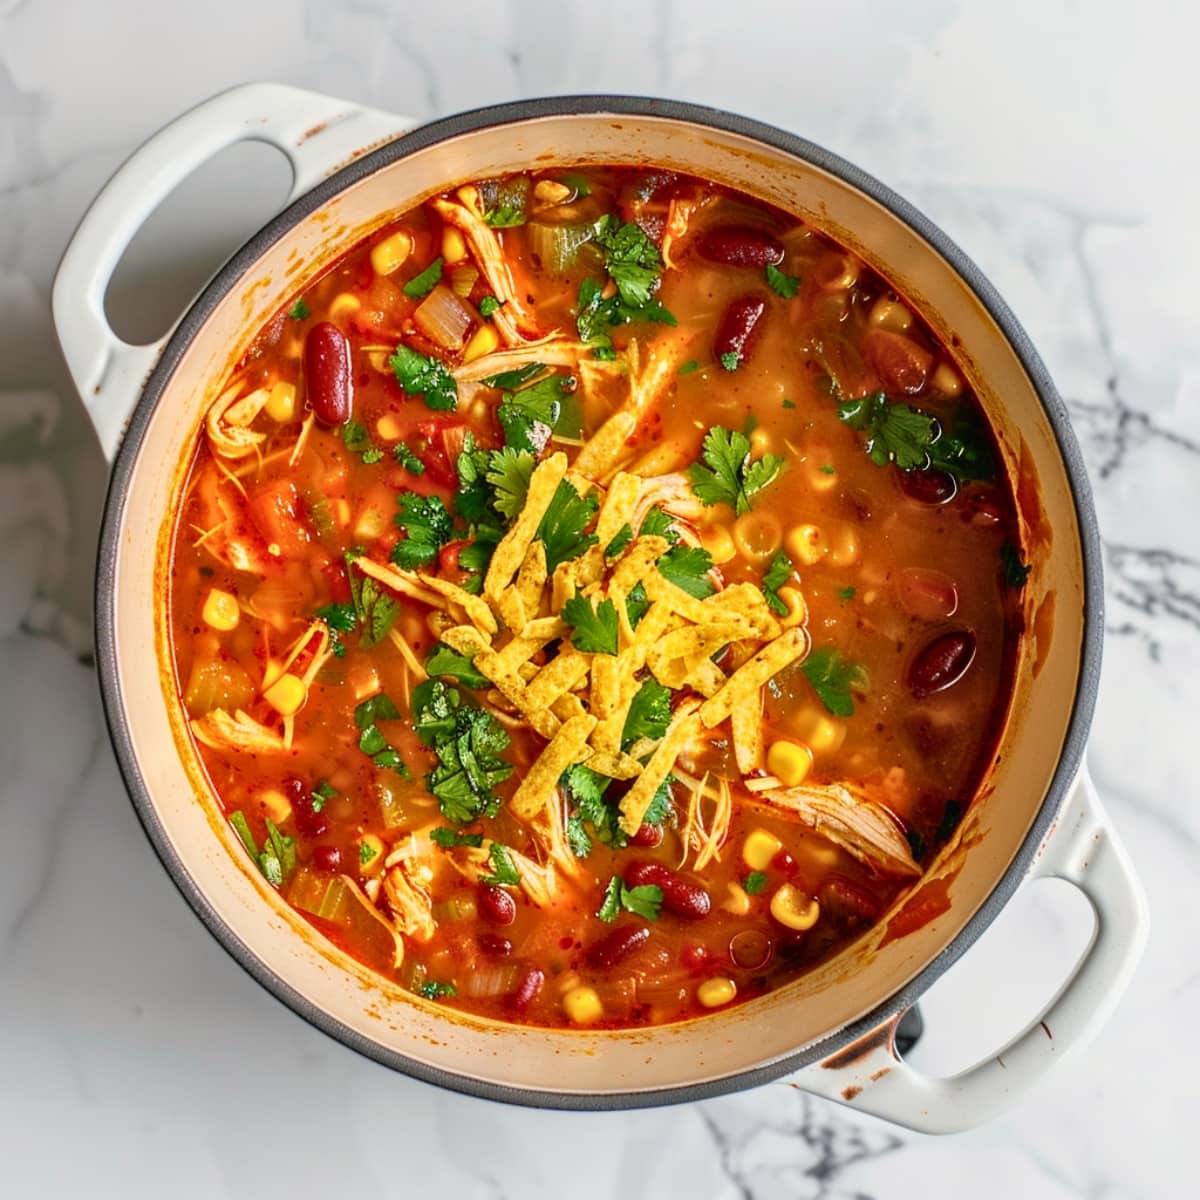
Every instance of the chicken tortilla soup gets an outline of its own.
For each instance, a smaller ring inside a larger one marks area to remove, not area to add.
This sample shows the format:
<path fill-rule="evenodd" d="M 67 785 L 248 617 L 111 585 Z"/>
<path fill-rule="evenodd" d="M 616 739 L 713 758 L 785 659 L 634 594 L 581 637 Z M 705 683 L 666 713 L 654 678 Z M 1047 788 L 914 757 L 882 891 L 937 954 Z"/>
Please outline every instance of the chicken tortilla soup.
<path fill-rule="evenodd" d="M 167 610 L 175 679 L 195 751 L 252 867 L 325 937 L 396 985 L 436 1003 L 504 1022 L 617 1028 L 677 1021 L 754 998 L 793 979 L 871 929 L 954 831 L 990 763 L 1010 697 L 1026 566 L 1013 498 L 982 410 L 950 353 L 889 283 L 817 229 L 745 195 L 681 174 L 599 166 L 518 174 L 457 187 L 396 218 L 324 272 L 260 331 L 209 407 L 172 531 Z"/>

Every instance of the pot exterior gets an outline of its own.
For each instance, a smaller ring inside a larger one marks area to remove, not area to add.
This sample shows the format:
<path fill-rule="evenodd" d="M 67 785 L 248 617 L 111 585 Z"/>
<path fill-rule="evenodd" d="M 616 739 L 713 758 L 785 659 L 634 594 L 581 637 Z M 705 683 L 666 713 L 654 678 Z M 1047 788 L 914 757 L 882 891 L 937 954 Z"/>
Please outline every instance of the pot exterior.
<path fill-rule="evenodd" d="M 252 240 L 213 281 L 175 333 L 145 388 L 114 470 L 102 537 L 97 602 L 99 666 L 114 741 L 140 817 L 173 877 L 210 928 L 250 973 L 312 1023 L 379 1061 L 447 1086 L 501 1099 L 568 1107 L 613 1107 L 691 1099 L 762 1081 L 824 1056 L 905 1007 L 979 935 L 1018 885 L 1078 769 L 1095 695 L 1101 626 L 1098 548 L 1086 479 L 1061 402 L 1022 330 L 976 270 L 942 234 L 881 185 L 821 150 L 777 130 L 706 110 L 651 101 L 583 97 L 508 106 L 435 123 L 362 158 L 303 197 Z M 989 413 L 1009 472 L 1019 481 L 1018 502 L 1035 569 L 1023 593 L 1028 633 L 1018 662 L 1015 697 L 993 766 L 961 830 L 907 903 L 943 910 L 904 937 L 887 934 L 895 912 L 834 960 L 778 991 L 735 1009 L 674 1026 L 602 1033 L 517 1028 L 453 1014 L 387 984 L 316 935 L 246 863 L 188 746 L 165 638 L 163 587 L 171 524 L 204 411 L 257 330 L 305 282 L 371 231 L 448 185 L 533 164 L 581 165 L 591 162 L 661 165 L 727 183 L 804 218 L 855 250 L 918 308 L 956 355 Z"/>

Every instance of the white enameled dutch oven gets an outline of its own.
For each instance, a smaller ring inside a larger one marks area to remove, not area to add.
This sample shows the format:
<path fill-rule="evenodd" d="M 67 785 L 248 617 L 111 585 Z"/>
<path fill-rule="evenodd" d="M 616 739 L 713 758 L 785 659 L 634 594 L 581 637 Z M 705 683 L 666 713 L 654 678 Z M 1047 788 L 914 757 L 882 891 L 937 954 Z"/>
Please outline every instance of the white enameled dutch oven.
<path fill-rule="evenodd" d="M 1101 665 L 1102 605 L 1100 553 L 1088 483 L 1063 405 L 1023 330 L 977 269 L 944 235 L 900 198 L 853 166 L 792 135 L 718 111 L 658 100 L 588 97 L 518 102 L 424 125 L 291 88 L 252 84 L 220 95 L 179 118 L 138 150 L 100 193 L 68 247 L 54 286 L 54 317 L 67 362 L 113 468 L 99 554 L 96 601 L 98 665 L 112 738 L 137 812 L 159 856 L 196 913 L 241 965 L 292 1009 L 347 1046 L 418 1078 L 497 1100 L 572 1109 L 608 1109 L 691 1100 L 791 1075 L 798 1086 L 916 1129 L 943 1132 L 977 1124 L 998 1111 L 1099 1026 L 1125 988 L 1144 945 L 1147 924 L 1142 892 L 1081 765 Z M 166 663 L 163 606 L 169 529 L 206 406 L 255 333 L 306 281 L 375 229 L 448 185 L 528 167 L 597 163 L 658 164 L 731 185 L 807 219 L 853 249 L 914 303 L 954 352 L 989 413 L 1016 488 L 1033 573 L 1023 593 L 1027 631 L 1018 663 L 1015 700 L 993 765 L 957 836 L 907 902 L 935 915 L 923 923 L 893 913 L 832 961 L 776 992 L 701 1020 L 650 1029 L 596 1032 L 510 1027 L 458 1014 L 391 987 L 330 945 L 287 908 L 241 853 L 182 734 L 183 718 Z M 1059 876 L 1085 892 L 1097 917 L 1090 946 L 1052 1003 L 998 1055 L 950 1079 L 924 1077 L 897 1056 L 894 1035 L 899 1016 L 979 937 L 1024 879 Z M 295 180 L 287 207 L 225 265 L 166 339 L 150 346 L 125 345 L 107 326 L 102 302 L 114 267 L 140 225 L 175 185 L 221 148 L 247 139 L 268 142 L 290 158 Z"/>

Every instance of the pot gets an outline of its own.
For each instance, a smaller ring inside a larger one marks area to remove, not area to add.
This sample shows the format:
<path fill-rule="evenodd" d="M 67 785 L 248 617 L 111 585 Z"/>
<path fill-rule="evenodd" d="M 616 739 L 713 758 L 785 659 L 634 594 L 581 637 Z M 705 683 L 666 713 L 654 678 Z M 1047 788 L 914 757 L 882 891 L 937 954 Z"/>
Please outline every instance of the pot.
<path fill-rule="evenodd" d="M 201 919 L 246 971 L 316 1027 L 383 1064 L 450 1088 L 504 1101 L 571 1109 L 611 1109 L 698 1099 L 791 1074 L 795 1085 L 916 1129 L 947 1132 L 990 1117 L 1095 1030 L 1117 1002 L 1144 946 L 1148 924 L 1141 889 L 1081 764 L 1099 673 L 1102 626 L 1101 556 L 1088 484 L 1064 406 L 1021 327 L 975 266 L 913 207 L 853 166 L 791 134 L 721 112 L 672 102 L 606 97 L 551 99 L 499 106 L 413 128 L 403 119 L 290 88 L 251 84 L 217 96 L 175 121 L 136 152 L 101 192 L 67 248 L 54 287 L 54 318 L 68 365 L 113 468 L 100 545 L 96 592 L 97 662 L 111 737 L 137 812 L 165 867 Z M 300 285 L 368 233 L 447 185 L 532 164 L 594 162 L 670 166 L 731 185 L 807 219 L 853 249 L 914 303 L 958 357 L 996 428 L 1036 566 L 1022 594 L 1028 631 L 1017 665 L 1015 695 L 994 763 L 959 832 L 918 887 L 870 933 L 813 972 L 760 999 L 695 1021 L 649 1029 L 599 1032 L 512 1027 L 452 1012 L 393 987 L 334 948 L 286 906 L 239 852 L 190 750 L 166 657 L 161 613 L 165 554 L 190 452 L 217 384 L 257 330 Z M 949 1079 L 928 1079 L 899 1058 L 894 1043 L 895 1024 L 921 993 L 974 942 L 1025 879 L 1051 874 L 1084 891 L 1097 916 L 1094 939 L 1052 1003 L 996 1057 Z M 220 148 L 247 139 L 269 142 L 288 156 L 296 175 L 283 211 L 228 261 L 167 338 L 148 347 L 121 343 L 103 317 L 103 296 L 116 263 L 142 222 L 173 187 Z"/>

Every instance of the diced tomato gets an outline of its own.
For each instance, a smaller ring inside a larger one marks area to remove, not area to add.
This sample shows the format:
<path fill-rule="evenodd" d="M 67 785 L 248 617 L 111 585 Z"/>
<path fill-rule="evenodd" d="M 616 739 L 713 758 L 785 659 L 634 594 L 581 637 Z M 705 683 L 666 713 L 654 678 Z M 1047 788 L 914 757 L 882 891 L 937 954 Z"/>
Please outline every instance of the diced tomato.
<path fill-rule="evenodd" d="M 461 586 L 471 573 L 463 569 L 459 563 L 459 555 L 462 549 L 470 543 L 467 539 L 459 539 L 446 544 L 439 552 L 439 574 L 450 582 Z"/>
<path fill-rule="evenodd" d="M 252 520 L 269 547 L 277 545 L 280 555 L 290 556 L 303 554 L 314 539 L 303 512 L 303 504 L 293 483 L 286 480 L 273 480 L 257 487 L 248 495 Z"/>
<path fill-rule="evenodd" d="M 467 430 L 467 424 L 460 420 L 442 420 L 431 419 L 418 422 L 417 429 L 426 446 L 418 453 L 426 467 L 426 472 L 431 480 L 446 487 L 457 488 L 458 480 L 456 465 L 458 456 L 464 444 Z"/>

